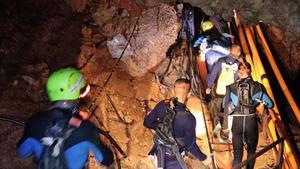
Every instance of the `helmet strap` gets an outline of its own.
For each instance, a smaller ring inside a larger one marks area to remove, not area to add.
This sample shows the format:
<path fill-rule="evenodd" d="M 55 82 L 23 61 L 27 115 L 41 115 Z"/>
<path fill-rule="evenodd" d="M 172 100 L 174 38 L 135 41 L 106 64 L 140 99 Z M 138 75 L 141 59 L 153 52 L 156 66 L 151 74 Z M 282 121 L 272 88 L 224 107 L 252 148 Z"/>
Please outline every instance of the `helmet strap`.
<path fill-rule="evenodd" d="M 77 113 L 77 112 L 79 108 L 79 100 L 67 100 L 63 101 L 59 101 L 55 102 L 55 104 L 51 107 L 49 109 L 57 108 L 67 110 L 71 112 L 73 114 Z"/>

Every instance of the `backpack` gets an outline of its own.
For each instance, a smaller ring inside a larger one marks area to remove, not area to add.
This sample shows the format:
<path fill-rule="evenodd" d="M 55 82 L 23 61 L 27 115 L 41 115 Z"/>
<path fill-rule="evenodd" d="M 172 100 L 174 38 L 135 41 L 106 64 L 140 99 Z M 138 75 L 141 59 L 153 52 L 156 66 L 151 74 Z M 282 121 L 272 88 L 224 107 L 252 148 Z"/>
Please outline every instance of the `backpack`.
<path fill-rule="evenodd" d="M 161 122 L 159 123 L 155 133 L 154 139 L 156 143 L 165 145 L 166 146 L 177 145 L 177 143 L 173 135 L 173 122 L 176 115 L 176 111 L 174 109 L 174 104 L 172 100 L 166 100 L 165 102 L 168 106 L 168 107 Z"/>
<path fill-rule="evenodd" d="M 238 69 L 238 61 L 236 60 L 233 62 L 227 62 L 226 57 L 224 63 L 221 63 L 221 71 L 218 78 L 216 88 L 216 94 L 221 95 L 225 95 L 226 93 L 226 86 L 227 86 L 234 83 L 235 81 L 234 77 L 236 72 Z"/>
<path fill-rule="evenodd" d="M 176 104 L 177 100 L 178 99 L 169 99 L 171 100 L 166 100 L 165 103 L 168 104 L 168 107 L 161 122 L 159 123 L 157 128 L 155 129 L 154 142 L 159 146 L 161 146 L 169 148 L 176 157 L 176 158 L 182 169 L 187 169 L 187 167 L 181 155 L 180 151 L 180 147 L 183 147 L 184 143 L 180 140 L 176 140 L 176 139 L 173 134 L 173 122 L 175 117 L 177 113 L 174 109 L 174 105 Z M 164 166 L 159 166 L 162 167 Z"/>
<path fill-rule="evenodd" d="M 237 107 L 239 108 L 239 112 L 243 114 L 248 114 L 252 113 L 256 111 L 257 102 L 253 100 L 252 99 L 253 93 L 253 89 L 255 84 L 254 83 L 251 85 L 248 79 L 246 79 L 239 83 L 238 84 L 238 88 L 237 93 L 238 99 L 238 103 Z M 262 98 L 262 92 L 261 92 L 260 96 L 260 101 Z M 261 91 L 262 91 L 261 87 L 259 83 L 260 91 Z"/>
<path fill-rule="evenodd" d="M 213 24 L 216 29 L 222 36 L 221 36 L 217 39 L 214 40 L 214 43 L 221 46 L 226 47 L 230 47 L 231 45 L 231 39 L 235 38 L 234 37 L 233 35 L 229 34 L 229 30 L 228 30 L 226 21 L 224 20 L 220 14 L 218 14 L 214 16 L 210 16 L 209 19 Z"/>
<path fill-rule="evenodd" d="M 69 125 L 69 120 L 67 119 L 60 119 L 51 122 L 48 125 L 45 132 L 45 136 L 41 140 L 43 146 L 43 150 L 41 156 L 41 157 L 38 163 L 38 169 L 68 169 L 64 154 L 64 144 L 66 140 L 70 137 L 75 128 L 74 127 Z"/>

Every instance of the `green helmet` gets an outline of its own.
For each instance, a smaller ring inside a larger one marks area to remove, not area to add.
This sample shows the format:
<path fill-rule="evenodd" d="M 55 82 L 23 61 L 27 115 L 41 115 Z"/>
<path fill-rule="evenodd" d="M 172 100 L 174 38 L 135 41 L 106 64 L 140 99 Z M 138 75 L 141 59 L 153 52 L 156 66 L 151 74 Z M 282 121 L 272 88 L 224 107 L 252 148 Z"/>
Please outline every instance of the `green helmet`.
<path fill-rule="evenodd" d="M 52 73 L 49 77 L 47 81 L 46 88 L 48 96 L 50 100 L 51 101 L 70 100 L 74 100 L 79 98 L 81 89 L 85 87 L 87 83 L 82 74 L 80 71 L 74 68 L 63 68 L 59 70 Z"/>

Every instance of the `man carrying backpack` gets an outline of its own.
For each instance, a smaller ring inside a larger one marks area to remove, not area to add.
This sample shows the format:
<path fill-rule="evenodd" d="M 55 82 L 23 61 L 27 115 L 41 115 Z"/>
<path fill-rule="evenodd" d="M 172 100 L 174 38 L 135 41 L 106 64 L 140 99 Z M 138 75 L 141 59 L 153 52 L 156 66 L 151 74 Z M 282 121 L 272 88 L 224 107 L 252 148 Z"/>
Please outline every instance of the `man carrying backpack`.
<path fill-rule="evenodd" d="M 244 64 L 240 64 L 238 68 L 238 74 L 239 80 L 232 84 L 227 87 L 226 95 L 223 100 L 224 108 L 224 121 L 222 125 L 221 136 L 223 139 L 227 139 L 229 133 L 227 116 L 230 114 L 233 114 L 233 122 L 231 131 L 233 135 L 232 142 L 233 140 L 233 148 L 234 154 L 233 167 L 241 162 L 242 162 L 243 152 L 243 145 L 246 144 L 247 146 L 247 158 L 248 158 L 255 154 L 256 148 L 258 141 L 258 130 L 256 112 L 256 107 L 263 103 L 269 109 L 273 107 L 273 103 L 266 91 L 265 87 L 261 84 L 257 82 L 252 80 L 251 75 L 251 67 L 249 63 L 245 62 Z M 246 169 L 254 169 L 255 159 L 247 164 Z M 234 107 L 233 113 L 229 108 L 232 103 Z"/>
<path fill-rule="evenodd" d="M 214 136 L 216 136 L 219 131 L 221 127 L 220 123 L 219 122 L 219 117 L 221 110 L 221 106 L 222 100 L 226 93 L 226 86 L 231 84 L 235 82 L 237 80 L 237 76 L 236 72 L 238 68 L 238 64 L 244 60 L 241 56 L 241 49 L 239 45 L 233 44 L 230 49 L 230 53 L 228 56 L 220 58 L 214 65 L 212 70 L 208 75 L 206 81 L 207 85 L 206 94 L 212 94 L 212 98 L 209 104 L 209 110 L 212 114 L 214 118 L 215 129 L 214 130 Z M 211 90 L 214 89 L 213 91 Z"/>
<path fill-rule="evenodd" d="M 151 155 L 156 155 L 158 163 L 158 168 L 171 169 L 185 169 L 187 168 L 185 164 L 182 159 L 182 153 L 190 154 L 194 158 L 198 159 L 202 161 L 204 160 L 208 162 L 207 156 L 200 150 L 196 143 L 196 134 L 195 132 L 196 122 L 195 118 L 191 112 L 186 108 L 185 103 L 188 94 L 190 89 L 190 81 L 186 79 L 179 79 L 175 81 L 174 90 L 175 98 L 168 100 L 164 100 L 158 103 L 152 111 L 146 117 L 144 121 L 144 126 L 151 129 L 155 129 L 154 140 L 155 144 L 154 145 L 149 153 Z"/>
<path fill-rule="evenodd" d="M 87 95 L 90 89 L 90 87 L 79 70 L 72 68 L 63 68 L 51 74 L 47 81 L 46 87 L 49 100 L 55 102 L 53 106 L 49 108 L 46 112 L 34 115 L 28 120 L 25 127 L 24 134 L 18 144 L 18 155 L 22 157 L 27 157 L 34 155 L 36 161 L 39 169 L 80 169 L 85 168 L 89 153 L 91 150 L 97 161 L 104 165 L 108 166 L 112 164 L 114 159 L 112 151 L 100 140 L 96 126 L 87 120 L 81 120 L 78 115 L 79 113 L 79 99 Z"/>

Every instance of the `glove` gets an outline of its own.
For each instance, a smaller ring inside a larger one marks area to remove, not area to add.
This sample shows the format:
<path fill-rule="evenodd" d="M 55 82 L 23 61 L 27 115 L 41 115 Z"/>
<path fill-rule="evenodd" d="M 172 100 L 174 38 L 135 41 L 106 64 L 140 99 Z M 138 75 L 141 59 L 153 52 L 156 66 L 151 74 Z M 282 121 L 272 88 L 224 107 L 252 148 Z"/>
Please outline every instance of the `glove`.
<path fill-rule="evenodd" d="M 258 116 L 262 116 L 264 114 L 265 106 L 264 104 L 260 104 L 256 107 L 256 111 Z"/>
<path fill-rule="evenodd" d="M 220 135 L 221 139 L 226 140 L 230 139 L 229 138 L 229 130 L 227 129 L 222 129 L 220 133 Z"/>

